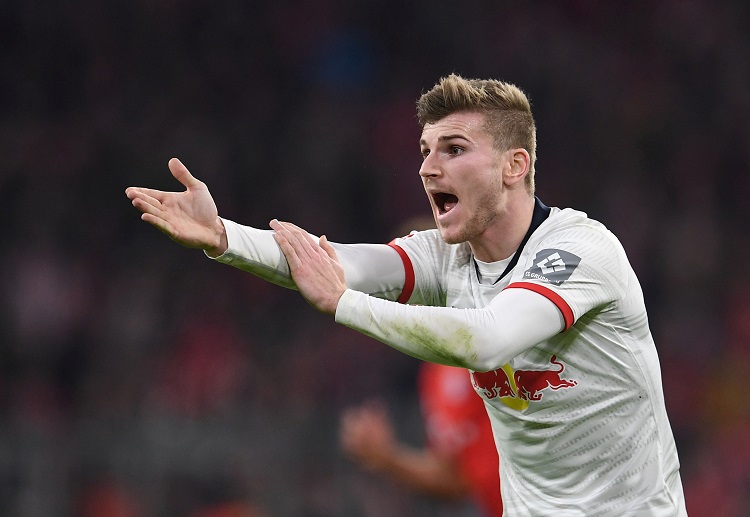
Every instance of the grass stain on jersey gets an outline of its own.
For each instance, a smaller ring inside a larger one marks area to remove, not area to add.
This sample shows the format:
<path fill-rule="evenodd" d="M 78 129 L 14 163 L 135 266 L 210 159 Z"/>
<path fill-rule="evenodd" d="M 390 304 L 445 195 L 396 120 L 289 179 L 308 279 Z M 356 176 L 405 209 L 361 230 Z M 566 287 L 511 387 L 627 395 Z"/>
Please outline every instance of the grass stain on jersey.
<path fill-rule="evenodd" d="M 478 357 L 473 347 L 473 334 L 467 328 L 458 328 L 448 337 L 440 337 L 431 329 L 424 325 L 418 324 L 394 324 L 392 329 L 407 341 L 416 345 L 426 350 L 446 364 L 465 366 L 470 361 L 476 362 Z"/>

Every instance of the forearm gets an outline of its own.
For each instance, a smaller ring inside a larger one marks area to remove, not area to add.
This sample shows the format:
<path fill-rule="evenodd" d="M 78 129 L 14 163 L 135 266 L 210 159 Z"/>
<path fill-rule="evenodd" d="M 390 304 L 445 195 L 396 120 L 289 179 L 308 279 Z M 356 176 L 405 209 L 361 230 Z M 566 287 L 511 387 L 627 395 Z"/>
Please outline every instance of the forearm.
<path fill-rule="evenodd" d="M 400 483 L 405 484 L 417 492 L 445 499 L 458 499 L 466 496 L 468 492 L 468 487 L 456 464 L 451 459 L 439 455 L 429 449 L 419 450 L 397 444 L 395 449 L 384 455 L 378 465 L 372 466 L 375 470 Z"/>
<path fill-rule="evenodd" d="M 291 278 L 287 261 L 274 239 L 272 230 L 263 230 L 238 224 L 232 221 L 223 219 L 227 242 L 227 248 L 221 256 L 212 257 L 219 262 L 235 267 L 278 285 L 288 288 L 296 288 Z"/>
<path fill-rule="evenodd" d="M 341 298 L 336 313 L 336 321 L 381 341 L 398 350 L 422 360 L 480 371 L 487 371 L 497 369 L 523 351 L 552 336 L 564 328 L 562 317 L 554 305 L 540 295 L 520 289 L 510 289 L 500 294 L 490 306 L 482 309 L 461 309 L 441 307 L 410 306 L 373 298 L 347 289 Z"/>
<path fill-rule="evenodd" d="M 347 287 L 382 298 L 395 300 L 403 289 L 405 275 L 401 260 L 396 252 L 388 246 L 380 244 L 349 244 L 331 243 L 344 270 Z M 224 253 L 214 258 L 218 261 L 251 273 L 263 279 L 284 287 L 296 288 L 291 276 L 287 260 L 273 237 L 273 230 L 263 230 L 241 225 L 229 220 L 222 220 L 225 228 L 227 245 Z"/>

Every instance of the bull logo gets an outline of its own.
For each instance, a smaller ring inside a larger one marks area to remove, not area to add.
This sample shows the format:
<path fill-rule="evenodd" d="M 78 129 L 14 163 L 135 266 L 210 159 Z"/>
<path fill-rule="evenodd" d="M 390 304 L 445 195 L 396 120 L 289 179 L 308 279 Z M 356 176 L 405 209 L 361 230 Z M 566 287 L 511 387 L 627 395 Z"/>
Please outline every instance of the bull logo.
<path fill-rule="evenodd" d="M 551 355 L 550 363 L 559 367 L 553 370 L 515 370 L 514 375 L 517 396 L 525 400 L 532 400 L 536 401 L 541 400 L 543 395 L 542 390 L 549 388 L 556 391 L 556 390 L 573 387 L 577 385 L 577 381 L 562 379 L 559 375 L 565 370 L 565 366 L 559 361 L 555 355 Z"/>
<path fill-rule="evenodd" d="M 528 407 L 529 401 L 542 401 L 544 390 L 551 389 L 555 391 L 574 387 L 578 384 L 576 380 L 562 379 L 561 374 L 565 369 L 565 365 L 557 359 L 556 355 L 552 355 L 549 362 L 556 368 L 539 370 L 519 370 L 513 371 L 509 364 L 496 370 L 487 372 L 471 372 L 472 383 L 476 391 L 486 399 L 493 399 L 498 398 L 505 404 L 514 409 L 522 410 Z"/>
<path fill-rule="evenodd" d="M 493 371 L 485 372 L 472 372 L 471 376 L 473 385 L 476 391 L 485 397 L 489 399 L 500 397 L 511 397 L 516 396 L 511 387 L 509 377 L 502 368 Z"/>

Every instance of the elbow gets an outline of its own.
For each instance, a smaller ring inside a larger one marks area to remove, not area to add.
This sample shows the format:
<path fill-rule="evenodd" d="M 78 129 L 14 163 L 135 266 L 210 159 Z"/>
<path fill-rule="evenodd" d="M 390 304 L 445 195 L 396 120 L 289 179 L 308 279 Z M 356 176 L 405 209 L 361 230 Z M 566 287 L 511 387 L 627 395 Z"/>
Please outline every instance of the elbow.
<path fill-rule="evenodd" d="M 499 325 L 491 324 L 468 326 L 463 322 L 459 322 L 454 326 L 447 325 L 443 320 L 442 325 L 443 331 L 450 329 L 452 330 L 440 336 L 434 335 L 429 345 L 438 345 L 436 349 L 446 352 L 449 360 L 446 364 L 451 364 L 479 372 L 493 371 L 501 367 L 511 358 L 504 352 L 510 350 L 507 342 L 508 338 Z"/>
<path fill-rule="evenodd" d="M 496 370 L 501 367 L 506 363 L 498 361 L 496 357 L 490 357 L 486 358 L 478 358 L 469 362 L 465 367 L 470 369 L 476 372 L 487 372 Z"/>
<path fill-rule="evenodd" d="M 496 370 L 504 365 L 506 361 L 501 362 L 502 358 L 498 353 L 497 342 L 493 342 L 489 347 L 490 343 L 482 344 L 475 343 L 468 348 L 472 351 L 461 355 L 456 362 L 461 366 L 477 372 L 484 372 Z"/>
<path fill-rule="evenodd" d="M 470 344 L 471 353 L 464 355 L 465 367 L 477 372 L 487 372 L 496 370 L 510 361 L 513 357 L 512 348 L 506 341 L 500 333 L 492 333 L 494 335 L 476 339 Z"/>

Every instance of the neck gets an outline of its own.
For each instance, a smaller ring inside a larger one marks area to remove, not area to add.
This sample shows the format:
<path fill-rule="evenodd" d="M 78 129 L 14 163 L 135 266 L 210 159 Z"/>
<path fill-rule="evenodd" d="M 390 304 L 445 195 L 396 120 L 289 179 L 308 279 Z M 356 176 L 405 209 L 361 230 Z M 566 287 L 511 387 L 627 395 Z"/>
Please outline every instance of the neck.
<path fill-rule="evenodd" d="M 493 262 L 506 259 L 512 256 L 521 244 L 531 224 L 534 211 L 535 200 L 534 196 L 525 195 L 509 199 L 505 206 L 499 211 L 491 225 L 478 237 L 469 242 L 473 253 L 476 258 L 484 262 Z"/>

